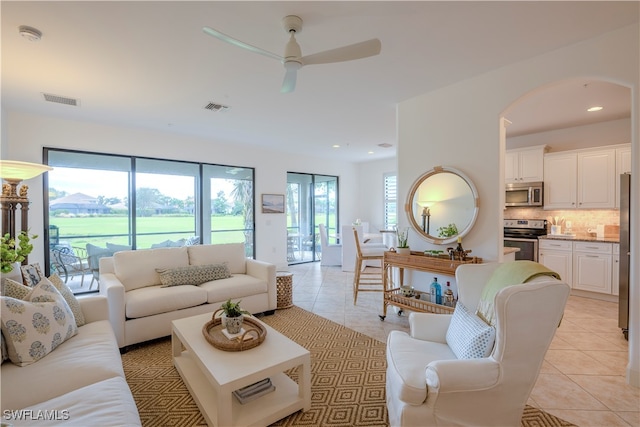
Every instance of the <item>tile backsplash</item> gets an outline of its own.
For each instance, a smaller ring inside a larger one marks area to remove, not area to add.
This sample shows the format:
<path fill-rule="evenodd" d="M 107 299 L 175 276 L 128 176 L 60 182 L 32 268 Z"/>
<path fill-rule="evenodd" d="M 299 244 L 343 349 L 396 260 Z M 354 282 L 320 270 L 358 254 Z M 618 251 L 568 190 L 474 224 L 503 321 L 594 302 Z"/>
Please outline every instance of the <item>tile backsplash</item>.
<path fill-rule="evenodd" d="M 564 217 L 565 221 L 571 221 L 572 225 L 571 232 L 578 234 L 587 233 L 587 229 L 595 229 L 598 224 L 609 225 L 619 225 L 620 221 L 619 210 L 615 209 L 595 210 L 544 210 L 540 208 L 508 208 L 504 210 L 504 219 L 547 219 L 550 217 Z M 566 231 L 564 226 L 562 232 Z"/>

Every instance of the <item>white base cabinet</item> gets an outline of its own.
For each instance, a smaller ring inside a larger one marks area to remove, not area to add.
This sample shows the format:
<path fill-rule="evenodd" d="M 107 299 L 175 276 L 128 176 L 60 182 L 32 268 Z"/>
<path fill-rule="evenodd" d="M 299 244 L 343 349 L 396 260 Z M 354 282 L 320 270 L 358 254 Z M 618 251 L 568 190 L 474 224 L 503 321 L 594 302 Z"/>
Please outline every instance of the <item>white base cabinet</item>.
<path fill-rule="evenodd" d="M 572 241 L 549 240 L 545 239 L 539 241 L 539 263 L 556 272 L 560 275 L 561 279 L 571 286 L 573 282 L 573 272 Z"/>
<path fill-rule="evenodd" d="M 561 240 L 541 239 L 539 243 L 539 262 L 560 275 L 563 281 L 567 282 L 573 289 L 612 295 L 618 295 L 618 254 L 614 252 L 619 245 L 602 242 L 565 241 Z"/>

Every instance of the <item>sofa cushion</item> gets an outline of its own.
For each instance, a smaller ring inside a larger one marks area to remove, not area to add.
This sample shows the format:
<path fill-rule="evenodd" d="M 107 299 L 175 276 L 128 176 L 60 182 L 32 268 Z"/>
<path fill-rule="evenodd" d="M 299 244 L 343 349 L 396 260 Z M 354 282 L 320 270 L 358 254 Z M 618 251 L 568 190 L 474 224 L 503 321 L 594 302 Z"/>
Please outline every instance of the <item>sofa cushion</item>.
<path fill-rule="evenodd" d="M 125 251 L 132 250 L 132 248 L 130 245 L 116 244 L 108 242 L 106 243 L 107 249 L 108 249 L 114 253 L 120 251 Z"/>
<path fill-rule="evenodd" d="M 108 320 L 103 320 L 89 323 L 79 328 L 77 335 L 61 344 L 53 353 L 33 364 L 23 367 L 8 363 L 2 365 L 1 397 L 3 409 L 19 409 L 34 405 L 99 381 L 118 376 L 125 378 L 121 359 L 114 333 Z M 43 379 L 47 379 L 43 387 L 21 387 L 21 384 L 41 384 Z"/>
<path fill-rule="evenodd" d="M 78 327 L 82 326 L 86 323 L 85 318 L 79 303 L 77 299 L 71 290 L 57 274 L 54 274 L 49 277 L 50 281 L 62 295 L 69 306 L 74 316 L 76 323 Z"/>
<path fill-rule="evenodd" d="M 169 312 L 196 306 L 207 303 L 207 292 L 199 287 L 195 286 L 163 287 L 158 285 L 133 290 L 125 293 L 125 316 L 128 318 L 137 318 Z"/>
<path fill-rule="evenodd" d="M 204 283 L 198 286 L 207 292 L 207 303 L 214 303 L 228 300 L 229 299 L 240 299 L 244 297 L 265 293 L 268 291 L 267 283 L 263 280 L 248 275 L 240 274 L 236 274 L 228 278 Z"/>
<path fill-rule="evenodd" d="M 187 247 L 189 260 L 189 265 L 202 265 L 227 263 L 229 270 L 231 274 L 246 274 L 246 260 L 245 247 L 243 243 L 230 243 L 226 244 L 206 245 L 196 245 Z"/>
<path fill-rule="evenodd" d="M 459 359 L 483 358 L 488 357 L 492 350 L 495 340 L 495 328 L 487 324 L 477 316 L 469 311 L 460 301 L 456 306 L 446 335 L 446 339 L 448 344 Z"/>
<path fill-rule="evenodd" d="M 185 246 L 186 239 L 181 239 L 174 241 L 170 240 L 166 240 L 162 242 L 153 244 L 151 246 L 152 249 L 159 248 L 178 247 Z"/>
<path fill-rule="evenodd" d="M 145 287 L 158 285 L 161 283 L 159 275 L 156 269 L 160 268 L 165 269 L 189 266 L 189 258 L 186 247 L 175 248 L 145 249 L 133 251 L 128 251 L 118 252 L 113 255 L 114 272 L 127 291 Z"/>
<path fill-rule="evenodd" d="M 25 300 L 8 297 L 2 297 L 2 303 L 0 309 L 1 325 L 2 331 L 5 337 L 9 356 L 12 362 L 20 366 L 25 366 L 36 362 L 55 350 L 58 346 L 76 334 L 77 328 L 73 314 L 64 298 L 45 277 L 33 289 Z"/>
<path fill-rule="evenodd" d="M 451 360 L 457 358 L 447 344 L 435 342 L 418 340 L 413 338 L 404 331 L 390 331 L 387 340 L 387 374 L 386 379 L 387 385 L 391 390 L 393 395 L 402 401 L 414 405 L 421 405 L 427 397 L 426 370 L 428 364 L 437 360 Z"/>
<path fill-rule="evenodd" d="M 49 400 L 26 408 L 36 414 L 40 411 L 57 411 L 58 419 L 50 421 L 40 418 L 36 421 L 38 426 L 59 426 L 63 425 L 84 426 L 139 426 L 141 423 L 136 405 L 128 385 L 123 377 L 114 377 L 85 386 Z"/>
<path fill-rule="evenodd" d="M 228 278 L 231 277 L 227 264 L 222 264 L 200 265 L 192 265 L 185 267 L 180 267 L 172 269 L 157 269 L 163 287 L 186 285 L 198 285 L 210 281 Z"/>

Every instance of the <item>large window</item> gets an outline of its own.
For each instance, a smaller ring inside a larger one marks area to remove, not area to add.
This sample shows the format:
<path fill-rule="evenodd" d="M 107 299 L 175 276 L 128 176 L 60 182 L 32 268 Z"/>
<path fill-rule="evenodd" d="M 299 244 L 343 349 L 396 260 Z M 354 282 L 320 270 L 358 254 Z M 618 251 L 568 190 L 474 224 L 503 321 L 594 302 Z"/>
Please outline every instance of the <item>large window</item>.
<path fill-rule="evenodd" d="M 393 229 L 397 224 L 397 177 L 395 173 L 386 173 L 383 178 L 384 192 L 384 228 L 388 230 Z"/>
<path fill-rule="evenodd" d="M 334 176 L 317 175 L 298 173 L 287 173 L 287 180 L 286 210 L 287 216 L 287 257 L 289 264 L 316 261 L 321 258 L 321 249 L 318 224 L 325 224 L 331 238 L 335 239 L 338 227 L 338 178 Z"/>
<path fill-rule="evenodd" d="M 246 244 L 247 257 L 254 257 L 254 170 L 249 168 L 59 150 L 44 149 L 45 163 L 55 168 L 47 174 L 45 196 L 47 237 L 50 250 L 46 259 L 48 269 L 61 275 L 74 291 L 81 292 L 98 287 L 94 284 L 99 282 L 99 257 L 110 255 L 119 250 L 181 246 L 202 243 L 242 242 Z"/>

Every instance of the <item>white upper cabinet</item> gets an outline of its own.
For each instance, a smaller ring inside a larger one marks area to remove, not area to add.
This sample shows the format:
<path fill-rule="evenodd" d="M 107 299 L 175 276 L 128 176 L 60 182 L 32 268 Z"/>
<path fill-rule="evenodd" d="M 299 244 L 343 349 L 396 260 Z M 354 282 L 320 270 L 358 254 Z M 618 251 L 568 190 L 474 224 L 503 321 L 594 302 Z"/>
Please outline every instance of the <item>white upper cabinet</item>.
<path fill-rule="evenodd" d="M 520 149 L 507 150 L 505 154 L 505 183 L 526 182 L 532 182 L 543 181 L 544 177 L 544 154 L 547 148 L 547 145 L 538 146 Z"/>
<path fill-rule="evenodd" d="M 620 181 L 619 176 L 624 173 L 631 173 L 631 146 L 629 145 L 616 149 L 616 178 L 615 183 L 616 187 L 615 194 L 615 207 L 619 209 L 620 195 L 620 188 L 619 190 Z"/>
<path fill-rule="evenodd" d="M 588 209 L 601 208 L 615 208 L 615 192 L 616 188 L 615 161 L 616 158 L 614 149 L 580 152 L 578 152 L 577 198 L 578 208 Z"/>
<path fill-rule="evenodd" d="M 577 157 L 576 153 L 562 153 L 557 153 L 547 154 L 544 158 L 544 209 L 569 209 L 576 208 L 576 190 L 577 168 Z"/>
<path fill-rule="evenodd" d="M 616 176 L 616 149 L 590 149 L 584 150 L 546 154 L 544 158 L 544 209 L 586 209 L 615 208 Z"/>

